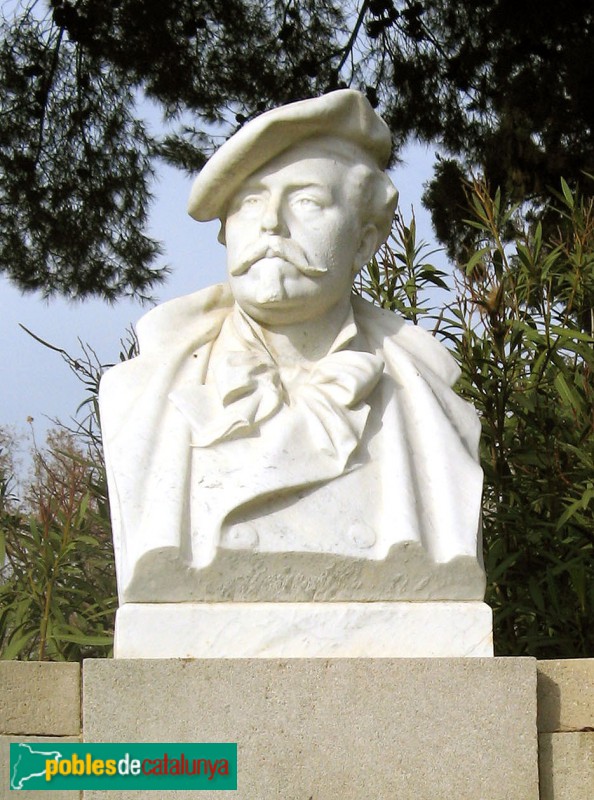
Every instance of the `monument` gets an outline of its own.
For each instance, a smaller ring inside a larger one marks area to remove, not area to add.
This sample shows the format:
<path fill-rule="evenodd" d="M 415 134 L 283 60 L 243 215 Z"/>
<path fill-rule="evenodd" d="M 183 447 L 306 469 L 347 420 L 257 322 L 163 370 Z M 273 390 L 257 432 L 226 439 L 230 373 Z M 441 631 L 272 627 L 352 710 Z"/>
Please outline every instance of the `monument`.
<path fill-rule="evenodd" d="M 353 278 L 388 237 L 398 194 L 385 171 L 391 150 L 390 131 L 360 92 L 342 90 L 268 111 L 245 125 L 215 153 L 194 182 L 188 211 L 198 221 L 221 219 L 220 241 L 227 247 L 228 282 L 158 306 L 138 322 L 139 356 L 108 371 L 101 381 L 100 404 L 114 534 L 120 605 L 116 626 L 116 657 L 371 656 L 492 655 L 490 610 L 482 602 L 485 585 L 480 553 L 481 472 L 477 459 L 480 424 L 474 410 L 451 390 L 459 371 L 446 349 L 425 331 L 352 295 Z"/>

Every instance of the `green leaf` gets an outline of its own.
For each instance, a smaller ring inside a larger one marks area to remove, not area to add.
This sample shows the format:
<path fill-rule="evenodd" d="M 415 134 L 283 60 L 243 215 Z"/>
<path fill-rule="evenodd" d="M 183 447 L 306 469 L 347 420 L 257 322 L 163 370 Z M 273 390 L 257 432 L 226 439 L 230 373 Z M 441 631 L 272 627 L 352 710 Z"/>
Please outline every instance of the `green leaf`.
<path fill-rule="evenodd" d="M 12 660 L 17 658 L 25 648 L 28 643 L 32 641 L 36 634 L 35 629 L 19 636 L 16 636 L 11 639 L 8 645 L 0 654 L 0 660 Z"/>
<path fill-rule="evenodd" d="M 506 573 L 508 569 L 518 561 L 518 553 L 511 553 L 504 560 L 499 563 L 493 568 L 489 570 L 489 580 L 494 583 L 498 582 L 502 576 Z"/>
<path fill-rule="evenodd" d="M 562 338 L 573 339 L 594 344 L 594 337 L 583 331 L 572 328 L 568 328 L 560 326 L 551 326 L 551 333 Z"/>
<path fill-rule="evenodd" d="M 573 195 L 569 186 L 564 178 L 561 178 L 561 184 L 563 195 L 565 199 L 567 205 L 570 209 L 574 209 L 575 201 Z"/>
<path fill-rule="evenodd" d="M 491 248 L 487 246 L 482 248 L 474 253 L 466 264 L 464 269 L 466 275 L 470 275 L 479 262 L 483 260 L 484 256 L 491 253 Z"/>
<path fill-rule="evenodd" d="M 89 646 L 94 645 L 96 646 L 113 645 L 113 636 L 99 635 L 86 635 L 82 634 L 78 635 L 67 634 L 58 636 L 59 641 L 71 642 L 76 644 Z"/>
<path fill-rule="evenodd" d="M 582 611 L 585 611 L 586 605 L 586 571 L 583 562 L 578 562 L 570 567 L 568 570 L 572 586 L 578 599 Z"/>
<path fill-rule="evenodd" d="M 558 392 L 560 397 L 576 411 L 580 411 L 583 406 L 582 400 L 574 387 L 570 387 L 565 378 L 564 373 L 558 372 L 554 380 L 554 384 Z"/>
<path fill-rule="evenodd" d="M 528 583 L 530 595 L 535 604 L 539 611 L 545 613 L 546 609 L 545 605 L 544 596 L 538 582 L 534 576 L 530 576 Z"/>

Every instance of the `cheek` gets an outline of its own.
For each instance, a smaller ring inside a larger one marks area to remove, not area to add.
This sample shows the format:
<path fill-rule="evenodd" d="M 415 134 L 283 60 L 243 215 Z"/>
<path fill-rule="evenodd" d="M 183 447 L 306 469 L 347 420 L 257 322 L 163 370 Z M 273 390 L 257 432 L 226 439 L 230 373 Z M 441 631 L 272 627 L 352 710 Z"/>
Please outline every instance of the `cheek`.
<path fill-rule="evenodd" d="M 359 248 L 359 237 L 356 223 L 354 221 L 350 224 L 337 226 L 325 237 L 326 247 L 331 257 L 333 263 L 344 268 L 346 266 L 350 269 L 353 265 L 356 253 Z"/>
<path fill-rule="evenodd" d="M 226 261 L 229 266 L 233 265 L 235 262 L 241 258 L 246 248 L 252 241 L 250 237 L 249 232 L 244 230 L 242 226 L 236 225 L 226 226 L 225 235 Z"/>
<path fill-rule="evenodd" d="M 241 219 L 234 217 L 230 217 L 227 221 L 225 227 L 225 236 L 227 249 L 238 253 L 245 244 L 253 239 L 254 235 L 254 231 L 258 232 L 258 225 L 249 220 Z"/>
<path fill-rule="evenodd" d="M 290 232 L 291 238 L 303 248 L 305 252 L 310 254 L 332 258 L 335 252 L 341 248 L 341 243 L 337 232 L 334 225 L 325 223 L 322 219 L 304 221 L 300 220 L 298 224 L 294 223 L 290 228 Z"/>

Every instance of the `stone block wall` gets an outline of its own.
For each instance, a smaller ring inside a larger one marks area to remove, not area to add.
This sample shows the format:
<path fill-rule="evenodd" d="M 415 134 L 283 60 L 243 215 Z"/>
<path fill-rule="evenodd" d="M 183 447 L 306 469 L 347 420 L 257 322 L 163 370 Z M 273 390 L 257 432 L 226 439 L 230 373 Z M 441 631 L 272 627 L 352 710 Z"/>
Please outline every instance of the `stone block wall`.
<path fill-rule="evenodd" d="M 540 800 L 592 800 L 594 796 L 594 659 L 578 660 L 538 661 L 538 715 Z"/>
<path fill-rule="evenodd" d="M 517 698 L 522 698 L 526 713 L 534 716 L 532 706 L 538 710 L 532 724 L 538 736 L 539 800 L 591 800 L 594 796 L 594 659 L 537 662 L 537 704 L 527 703 L 526 659 L 496 659 L 502 666 L 485 666 L 483 676 L 477 660 L 472 667 L 440 659 L 403 662 L 392 661 L 395 691 L 399 698 L 399 711 L 404 727 L 414 732 L 414 715 L 419 721 L 434 712 L 437 733 L 443 725 L 445 713 L 479 696 L 475 692 L 493 693 L 495 675 L 524 685 L 509 687 L 509 699 L 517 708 L 502 706 L 501 731 L 518 724 Z M 244 706 L 260 696 L 263 710 L 278 705 L 279 716 L 271 725 L 276 731 L 271 753 L 283 751 L 283 735 L 296 737 L 295 721 L 302 720 L 302 752 L 340 750 L 339 740 L 344 734 L 336 716 L 347 712 L 331 702 L 323 711 L 330 693 L 342 698 L 340 686 L 353 693 L 353 706 L 360 714 L 366 700 L 389 703 L 390 664 L 380 659 L 351 666 L 340 661 L 310 660 L 287 670 L 278 661 L 260 662 L 251 673 L 252 699 L 240 673 L 250 666 L 245 662 L 229 662 L 222 672 L 205 662 L 201 682 L 215 687 L 218 680 L 232 677 L 238 689 L 236 696 Z M 26 740 L 75 741 L 83 739 L 80 665 L 30 662 L 0 662 L 0 798 L 9 798 L 9 742 Z M 100 711 L 99 691 L 106 692 L 105 707 L 121 714 L 116 733 L 122 733 L 126 709 L 113 705 L 119 688 L 109 682 L 109 669 L 126 685 L 135 682 L 140 686 L 171 674 L 184 672 L 186 697 L 195 699 L 185 705 L 195 714 L 199 704 L 200 665 L 196 662 L 96 662 L 89 662 L 87 671 L 95 686 L 87 701 L 88 714 L 96 703 Z M 234 796 L 258 800 L 271 800 L 275 797 L 325 800 L 334 794 L 304 794 L 283 784 L 283 764 L 276 765 L 279 783 L 263 795 L 239 792 Z M 517 734 L 509 736 L 510 760 L 501 764 L 501 775 L 513 767 L 520 749 L 529 754 L 533 736 L 529 733 L 519 742 Z M 468 766 L 452 764 L 452 769 L 482 770 L 480 747 L 486 744 L 477 729 L 475 740 L 468 743 Z M 312 704 L 310 709 L 289 708 L 290 702 L 277 692 L 292 682 Z M 21 792 L 15 796 L 30 800 L 81 800 L 77 792 Z M 422 729 L 418 740 L 427 748 L 425 763 L 444 761 L 431 730 Z M 317 727 L 316 715 L 322 712 L 328 725 L 327 736 L 314 747 L 307 737 L 307 720 Z M 535 796 L 531 769 L 518 776 L 518 794 L 510 794 L 510 800 L 524 800 Z M 258 738 L 266 735 L 266 713 L 258 721 L 254 716 L 242 722 Z M 153 741 L 159 728 L 157 708 L 146 708 L 146 719 Z M 394 766 L 424 759 L 417 751 L 407 759 L 401 747 L 394 757 Z M 364 800 L 393 800 L 393 792 L 382 794 L 381 781 Z M 412 675 L 409 714 L 405 714 L 406 666 Z M 287 747 L 284 757 L 293 759 L 286 773 L 296 771 L 301 755 Z M 496 795 L 473 791 L 477 796 L 461 793 L 455 799 L 490 800 Z M 442 684 L 424 693 L 421 675 L 431 682 L 441 672 Z M 88 740 L 102 727 L 91 718 L 87 719 Z M 228 717 L 232 711 L 233 699 L 229 696 L 221 708 Z M 418 800 L 418 793 L 409 796 L 399 791 L 397 800 Z M 437 784 L 428 787 L 428 797 L 440 797 Z M 221 687 L 212 693 L 209 701 L 225 698 Z M 131 702 L 136 716 L 142 707 L 138 697 Z M 385 722 L 391 718 L 384 707 L 376 712 Z M 467 680 L 475 686 L 467 692 L 460 690 Z M 229 734 L 233 739 L 233 721 L 228 718 Z M 192 738 L 189 727 L 182 738 Z M 436 705 L 441 694 L 444 698 L 442 706 Z M 137 733 L 129 740 L 146 738 Z M 433 771 L 437 778 L 444 765 Z M 492 716 L 487 724 L 495 730 Z M 142 800 L 136 792 L 132 800 Z M 214 707 L 207 713 L 213 718 Z"/>
<path fill-rule="evenodd" d="M 75 663 L 28 662 L 0 661 L 0 798 L 18 797 L 25 800 L 52 800 L 79 800 L 79 792 L 21 791 L 17 794 L 9 791 L 10 742 L 45 741 L 56 743 L 78 741 L 82 739 L 81 722 L 81 682 L 80 665 Z"/>

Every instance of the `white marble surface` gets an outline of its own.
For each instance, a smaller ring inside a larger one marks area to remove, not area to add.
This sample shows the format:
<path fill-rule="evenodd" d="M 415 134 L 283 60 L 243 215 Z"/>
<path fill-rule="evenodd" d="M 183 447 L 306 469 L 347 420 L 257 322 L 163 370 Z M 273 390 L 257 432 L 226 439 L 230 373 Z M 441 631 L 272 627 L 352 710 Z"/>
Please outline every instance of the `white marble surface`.
<path fill-rule="evenodd" d="M 316 603 L 231 603 L 125 604 L 117 611 L 115 658 L 349 658 L 356 657 L 379 658 L 392 657 L 487 657 L 493 655 L 491 608 L 480 602 L 428 602 Z"/>
<path fill-rule="evenodd" d="M 221 240 L 227 245 L 229 282 L 156 307 L 137 324 L 141 355 L 110 370 L 102 380 L 100 401 L 121 602 L 391 600 L 482 600 L 484 589 L 479 540 L 482 474 L 477 462 L 479 422 L 474 410 L 450 389 L 459 374 L 452 357 L 428 333 L 351 295 L 352 279 L 387 237 L 397 193 L 384 171 L 390 151 L 390 132 L 360 93 L 345 90 L 277 109 L 250 122 L 217 152 L 194 183 L 189 210 L 196 219 L 221 218 Z"/>

